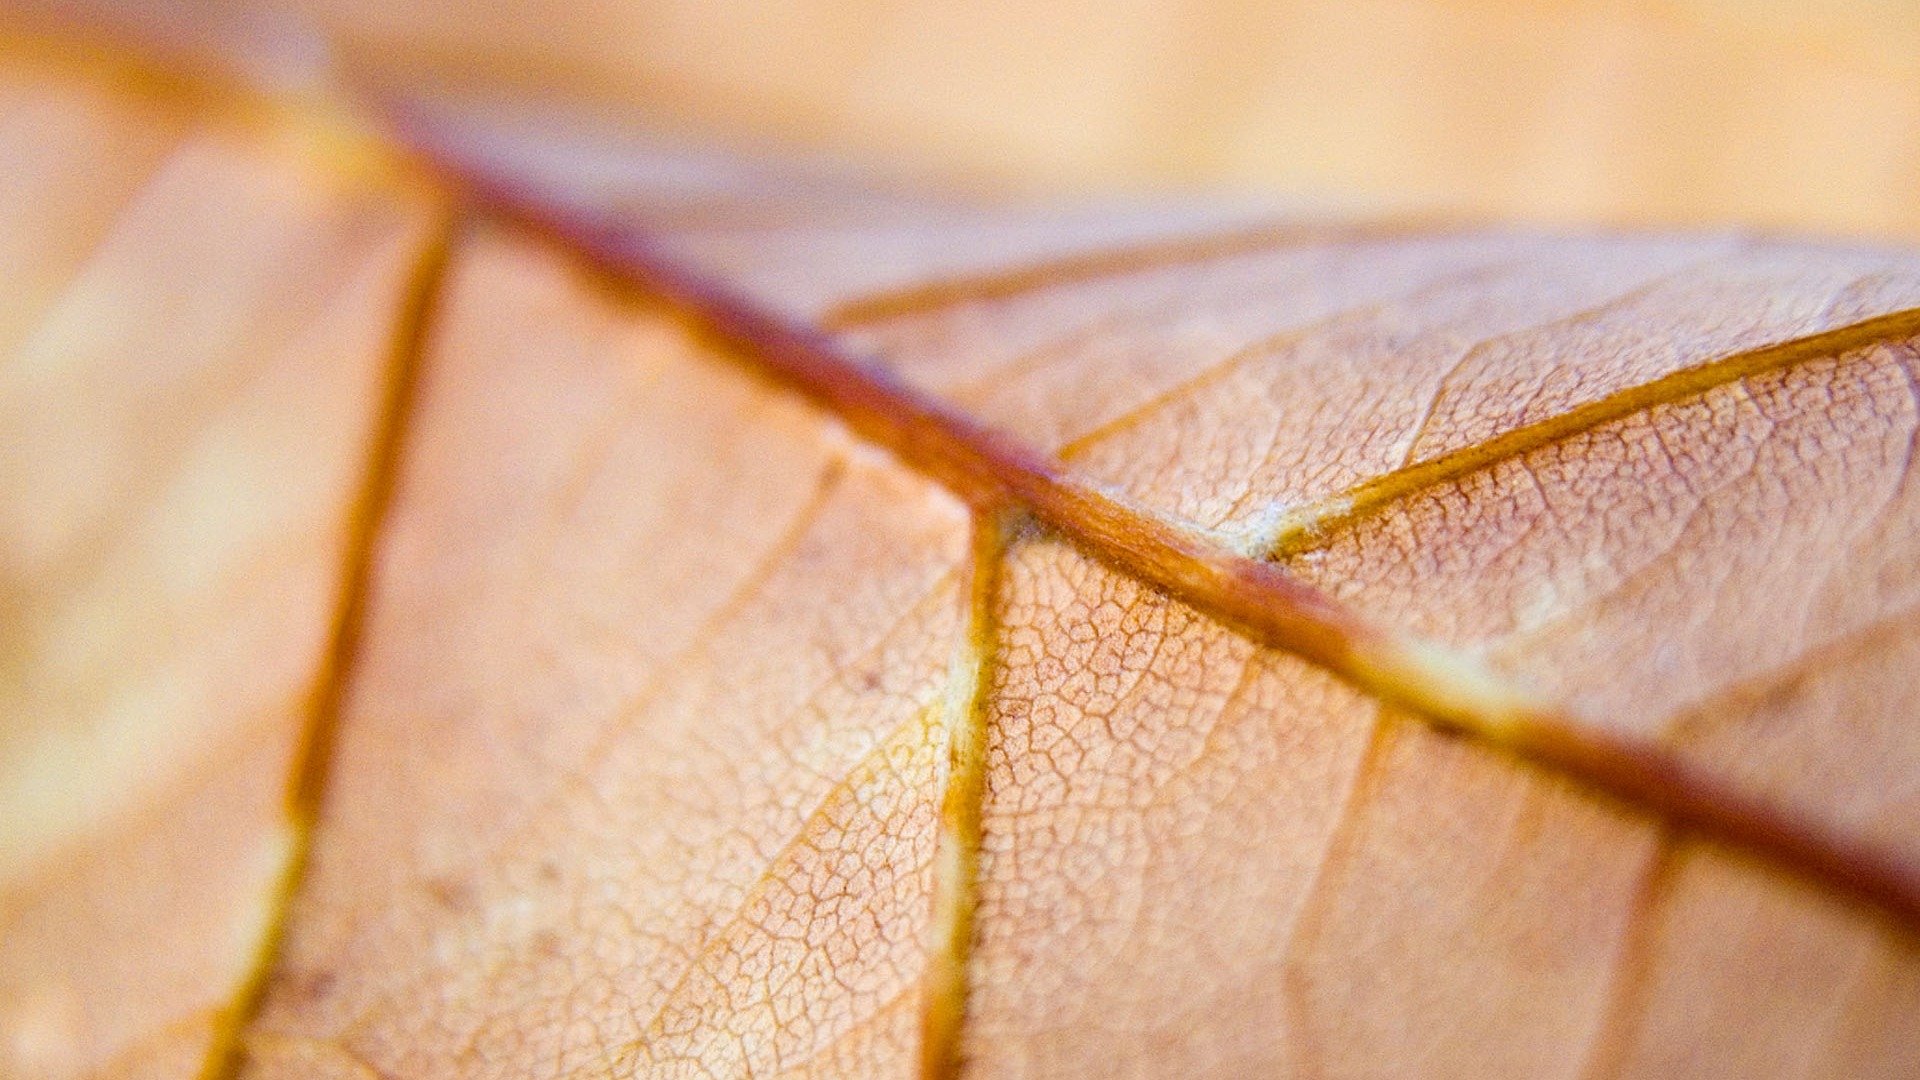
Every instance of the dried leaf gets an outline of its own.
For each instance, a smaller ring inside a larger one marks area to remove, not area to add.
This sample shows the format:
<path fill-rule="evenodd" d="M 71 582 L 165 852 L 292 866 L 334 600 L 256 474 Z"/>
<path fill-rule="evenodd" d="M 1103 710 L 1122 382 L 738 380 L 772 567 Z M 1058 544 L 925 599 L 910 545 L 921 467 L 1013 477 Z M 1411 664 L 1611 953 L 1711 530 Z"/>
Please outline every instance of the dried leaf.
<path fill-rule="evenodd" d="M 75 670 L 36 621 L 5 643 L 25 715 L 66 739 L 99 723 L 62 696 L 206 670 L 204 706 L 143 715 L 153 773 L 113 776 L 96 751 L 72 782 L 121 782 L 124 803 L 21 815 L 47 839 L 0 880 L 0 1043 L 14 1072 L 172 1074 L 248 1012 L 233 1062 L 251 1076 L 1000 1075 L 1903 1075 L 1920 1049 L 1920 835 L 1904 699 L 1912 684 L 1914 342 L 1920 334 L 1920 254 L 1725 235 L 1601 235 L 1251 225 L 1231 211 L 1055 217 L 944 203 L 555 132 L 540 116 L 389 97 L 388 114 L 466 200 L 520 219 L 461 228 L 434 285 L 389 494 L 378 476 L 382 359 L 409 344 L 411 283 L 437 266 L 427 196 L 402 176 L 285 149 L 322 140 L 286 117 L 210 119 L 19 64 L 21 127 L 58 167 L 20 193 L 59 211 L 0 218 L 24 265 L 19 340 L 64 342 L 63 306 L 132 313 L 55 378 L 21 345 L 8 369 L 7 582 L 47 624 L 103 602 L 128 630 Z M 143 434 L 218 444 L 227 424 L 275 496 L 183 502 L 180 534 L 115 495 L 198 475 Z M 325 786 L 306 867 L 257 1002 L 241 985 L 274 920 L 277 874 L 224 851 L 284 850 L 322 771 L 293 761 L 303 725 L 325 736 Z M 139 231 L 209 125 L 263 225 L 207 181 Z M 211 972 L 161 998 L 137 995 L 95 950 L 121 939 Z M 208 357 L 305 378 L 267 422 L 245 411 L 250 383 Z M 159 171 L 96 172 L 124 128 L 154 135 Z M 101 529 L 115 592 L 52 565 Z M 138 665 L 113 642 L 202 634 L 217 643 Z M 137 336 L 197 362 L 109 366 Z M 373 519 L 355 500 L 385 501 L 361 589 L 352 537 Z M 343 675 L 325 671 L 328 629 L 344 619 L 354 648 Z M 279 539 L 301 560 L 298 587 L 256 552 Z M 251 623 L 205 600 L 226 590 L 267 608 Z M 190 559 L 193 606 L 155 599 Z M 144 844 L 168 857 L 138 878 L 119 872 Z M 105 391 L 133 404 L 81 427 Z M 194 307 L 215 266 L 235 281 Z M 276 260 L 291 235 L 321 255 Z M 254 865 L 237 884 L 201 869 Z"/>

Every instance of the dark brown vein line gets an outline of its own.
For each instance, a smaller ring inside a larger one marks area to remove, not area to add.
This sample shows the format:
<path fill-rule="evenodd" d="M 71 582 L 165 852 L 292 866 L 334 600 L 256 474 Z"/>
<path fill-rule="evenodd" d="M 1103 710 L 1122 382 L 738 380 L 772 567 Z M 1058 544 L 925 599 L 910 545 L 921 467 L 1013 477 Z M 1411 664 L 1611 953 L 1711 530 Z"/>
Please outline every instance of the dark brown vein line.
<path fill-rule="evenodd" d="M 1690 831 L 1751 851 L 1794 873 L 1883 909 L 1908 926 L 1920 927 L 1920 862 L 1789 813 L 1647 740 L 1606 728 L 1583 728 L 1552 705 L 1494 675 L 1476 659 L 1375 621 L 1295 578 L 1269 561 L 1242 556 L 1193 530 L 1154 516 L 1062 469 L 1058 463 L 862 362 L 825 331 L 766 310 L 750 298 L 675 261 L 648 235 L 547 203 L 508 180 L 467 165 L 396 111 L 400 140 L 425 152 L 456 189 L 560 243 L 619 282 L 679 313 L 742 365 L 792 389 L 980 509 L 1019 508 L 1094 559 L 1192 606 L 1257 641 L 1317 663 L 1379 698 L 1575 778 Z M 1920 311 L 1885 317 L 1760 353 L 1770 365 L 1920 330 Z M 1678 376 L 1680 380 L 1758 363 L 1749 355 Z M 1592 409 L 1575 410 L 1576 422 L 1591 423 Z M 1654 385 L 1666 393 L 1679 384 L 1671 378 Z M 1631 391 L 1608 401 L 1640 399 Z"/>
<path fill-rule="evenodd" d="M 312 838 L 328 776 L 348 675 L 361 649 L 375 547 L 396 490 L 399 464 L 427 339 L 443 294 L 454 229 L 451 215 L 445 208 L 436 207 L 395 313 L 387 363 L 385 391 L 367 465 L 366 478 L 352 511 L 334 622 L 306 710 L 307 721 L 291 765 L 286 803 L 293 844 L 275 891 L 273 909 L 255 953 L 252 971 L 223 1013 L 201 1072 L 201 1080 L 232 1080 L 244 1064 L 243 1029 L 257 1013 L 284 940 L 292 902 L 310 859 Z"/>
<path fill-rule="evenodd" d="M 921 1021 L 920 1080 L 952 1080 L 960 1074 L 963 1026 L 968 1007 L 987 765 L 988 705 L 997 639 L 996 612 L 1000 577 L 1006 549 L 1008 520 L 1000 512 L 975 513 L 963 637 L 956 648 L 943 703 L 943 725 L 948 741 L 947 781 L 940 814 L 940 830 L 933 872 L 933 910 Z"/>
<path fill-rule="evenodd" d="M 1807 362 L 1920 336 L 1920 307 L 1879 316 L 1832 330 L 1727 356 L 1615 392 L 1545 420 L 1500 434 L 1486 441 L 1407 466 L 1289 512 L 1256 547 L 1278 560 L 1323 546 L 1331 537 L 1390 506 L 1544 447 L 1569 440 L 1650 409 L 1682 401 L 1741 380 Z"/>
<path fill-rule="evenodd" d="M 824 329 L 845 331 L 904 317 L 927 314 L 973 302 L 1002 300 L 1041 290 L 1223 258 L 1267 252 L 1298 245 L 1363 241 L 1443 230 L 1410 222 L 1327 224 L 1272 222 L 1207 235 L 1148 240 L 1124 247 L 1059 256 L 1001 270 L 959 276 L 853 298 L 831 307 L 819 320 Z"/>

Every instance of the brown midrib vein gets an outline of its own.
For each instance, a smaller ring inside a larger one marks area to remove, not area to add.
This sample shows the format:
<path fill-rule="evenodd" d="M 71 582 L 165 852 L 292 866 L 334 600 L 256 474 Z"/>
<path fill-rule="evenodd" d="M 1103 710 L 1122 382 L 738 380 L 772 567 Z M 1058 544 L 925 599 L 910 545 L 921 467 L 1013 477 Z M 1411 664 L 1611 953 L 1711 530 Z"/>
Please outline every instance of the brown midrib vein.
<path fill-rule="evenodd" d="M 777 314 L 665 254 L 652 237 L 546 203 L 530 193 L 444 157 L 435 161 L 450 181 L 486 206 L 554 238 L 602 271 L 676 311 L 720 344 L 737 362 L 791 388 L 984 512 L 1016 507 L 1097 561 L 1161 590 L 1265 645 L 1293 652 L 1386 701 L 1573 777 L 1681 827 L 1764 856 L 1783 868 L 1887 911 L 1907 926 L 1920 926 L 1920 864 L 1822 824 L 1788 814 L 1651 742 L 1605 728 L 1583 728 L 1552 706 L 1492 675 L 1477 661 L 1366 617 L 1266 561 L 1242 556 L 1204 535 L 1154 516 L 1062 469 L 1057 463 L 862 361 L 822 329 Z M 1677 380 L 1755 363 L 1756 355 L 1775 363 L 1920 330 L 1920 313 L 1906 312 L 1708 365 L 1648 385 L 1670 394 Z M 1584 419 L 1640 396 L 1630 390 L 1571 413 Z M 397 115 L 403 141 L 431 152 L 432 140 Z M 1519 433 L 1490 445 L 1511 449 Z"/>
<path fill-rule="evenodd" d="M 1909 308 L 1833 329 L 1736 353 L 1670 373 L 1577 406 L 1549 418 L 1501 433 L 1492 438 L 1407 465 L 1288 512 L 1267 535 L 1249 546 L 1279 560 L 1324 546 L 1337 534 L 1390 507 L 1550 445 L 1565 442 L 1649 410 L 1692 398 L 1738 381 L 1807 362 L 1920 336 L 1920 308 Z"/>
<path fill-rule="evenodd" d="M 330 767 L 348 677 L 364 636 L 374 553 L 397 488 L 400 459 L 414 405 L 427 340 L 443 297 L 454 241 L 455 217 L 447 206 L 429 205 L 422 211 L 431 215 L 393 318 L 384 373 L 384 390 L 366 464 L 366 477 L 352 506 L 335 611 L 320 669 L 316 674 L 305 711 L 307 719 L 290 765 L 286 807 L 294 842 L 273 895 L 273 909 L 254 951 L 251 971 L 225 1008 L 200 1074 L 201 1080 L 233 1080 L 245 1063 L 243 1030 L 260 1009 L 284 940 L 293 900 L 310 860 L 312 839 Z"/>

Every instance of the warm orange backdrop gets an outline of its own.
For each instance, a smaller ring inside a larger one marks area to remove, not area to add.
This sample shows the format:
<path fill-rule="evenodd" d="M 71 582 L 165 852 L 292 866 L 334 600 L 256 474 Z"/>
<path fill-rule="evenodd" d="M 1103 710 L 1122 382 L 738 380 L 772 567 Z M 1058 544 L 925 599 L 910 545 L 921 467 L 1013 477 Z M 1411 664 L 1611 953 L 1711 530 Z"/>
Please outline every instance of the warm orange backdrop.
<path fill-rule="evenodd" d="M 217 10 L 247 38 L 289 50 L 289 27 L 314 25 L 417 76 L 428 70 L 606 102 L 704 132 L 780 138 L 913 170 L 1053 190 L 1220 185 L 1363 208 L 1435 207 L 1508 217 L 1740 223 L 1920 237 L 1920 5 L 1898 0 L 1636 0 L 1620 3 L 1490 0 L 775 0 L 751 4 L 694 0 L 415 0 L 309 0 L 291 5 L 165 0 L 125 6 L 120 17 L 163 23 L 172 12 Z"/>

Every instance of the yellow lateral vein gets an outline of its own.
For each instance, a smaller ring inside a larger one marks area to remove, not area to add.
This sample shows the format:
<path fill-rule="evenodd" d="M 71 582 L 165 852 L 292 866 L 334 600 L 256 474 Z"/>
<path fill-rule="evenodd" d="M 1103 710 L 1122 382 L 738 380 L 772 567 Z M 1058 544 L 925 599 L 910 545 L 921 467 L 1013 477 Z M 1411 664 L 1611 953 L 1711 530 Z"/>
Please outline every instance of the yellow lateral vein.
<path fill-rule="evenodd" d="M 286 809 L 289 846 L 263 930 L 255 946 L 251 968 L 222 1013 L 200 1075 L 202 1080 L 233 1080 L 244 1064 L 243 1030 L 258 1011 L 283 943 L 293 900 L 306 869 L 349 671 L 360 648 L 375 545 L 394 493 L 400 455 L 414 403 L 414 394 L 426 343 L 442 295 L 452 243 L 453 215 L 447 206 L 434 206 L 408 282 L 397 304 L 392 329 L 384 395 L 367 466 L 366 479 L 351 515 L 338 601 L 328 647 L 314 681 L 306 710 L 307 720 L 289 772 Z"/>
<path fill-rule="evenodd" d="M 1486 441 L 1405 466 L 1339 493 L 1293 509 L 1277 519 L 1247 548 L 1283 558 L 1323 546 L 1333 535 L 1395 504 L 1554 443 L 1567 441 L 1603 426 L 1662 405 L 1671 404 L 1753 376 L 1878 345 L 1920 336 L 1920 307 L 1886 314 L 1839 328 L 1727 356 L 1636 385 L 1542 421 L 1500 434 Z"/>
<path fill-rule="evenodd" d="M 974 514 L 972 549 L 964 631 L 956 646 L 942 705 L 942 721 L 948 744 L 947 774 L 933 874 L 933 906 L 922 1014 L 920 1080 L 954 1080 L 961 1067 L 961 1037 L 969 1000 L 969 967 L 972 952 L 986 778 L 987 714 L 997 636 L 995 611 L 1010 522 L 1005 514 L 985 510 Z"/>
<path fill-rule="evenodd" d="M 1189 605 L 1261 644 L 1292 652 L 1384 700 L 1542 766 L 1558 771 L 1673 825 L 1768 858 L 1779 868 L 1881 909 L 1908 927 L 1920 927 L 1920 859 L 1784 807 L 1645 737 L 1577 720 L 1558 706 L 1499 676 L 1477 657 L 1378 621 L 1262 558 L 1243 554 L 1214 536 L 1147 510 L 948 404 L 902 383 L 818 326 L 783 316 L 728 284 L 681 263 L 646 229 L 553 201 L 508 176 L 467 161 L 395 101 L 384 109 L 403 143 L 416 147 L 471 197 L 551 237 L 643 298 L 678 312 L 734 361 L 838 416 L 856 432 L 983 511 L 1018 510 L 1103 564 Z M 1459 466 L 1521 451 L 1522 446 L 1730 378 L 1920 332 L 1920 310 L 1909 310 L 1695 368 L 1573 410 L 1560 421 L 1533 425 L 1480 447 L 1475 458 L 1442 458 Z M 1434 470 L 1430 463 L 1400 474 L 1403 480 Z"/>

